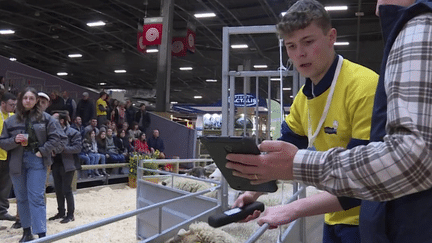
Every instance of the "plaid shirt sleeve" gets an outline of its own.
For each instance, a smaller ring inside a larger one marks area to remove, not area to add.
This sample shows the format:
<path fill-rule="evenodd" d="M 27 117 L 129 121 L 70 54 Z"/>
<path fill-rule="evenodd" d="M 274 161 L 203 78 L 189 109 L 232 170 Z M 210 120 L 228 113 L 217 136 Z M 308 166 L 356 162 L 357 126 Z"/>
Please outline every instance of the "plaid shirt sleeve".
<path fill-rule="evenodd" d="M 373 142 L 366 146 L 359 146 L 349 150 L 337 148 L 324 152 L 301 150 L 295 155 L 293 168 L 294 179 L 327 191 L 338 196 L 346 196 L 369 200 L 384 201 L 393 199 L 424 190 L 432 188 L 432 24 L 432 14 L 428 13 L 413 18 L 406 24 L 395 41 L 390 52 L 387 64 L 384 83 L 387 95 L 387 114 L 386 135 L 383 142 Z"/>

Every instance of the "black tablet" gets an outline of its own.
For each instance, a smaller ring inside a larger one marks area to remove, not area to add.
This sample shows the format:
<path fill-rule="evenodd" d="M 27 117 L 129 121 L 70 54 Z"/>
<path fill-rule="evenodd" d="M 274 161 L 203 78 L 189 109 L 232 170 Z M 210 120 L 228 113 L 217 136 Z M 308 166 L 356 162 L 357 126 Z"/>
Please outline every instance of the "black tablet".
<path fill-rule="evenodd" d="M 226 158 L 227 154 L 231 153 L 244 154 L 260 154 L 259 150 L 253 139 L 248 137 L 219 136 L 207 136 L 199 138 L 204 145 L 208 151 L 210 155 L 232 189 L 247 191 L 274 192 L 278 189 L 277 186 L 276 181 L 267 182 L 262 184 L 256 185 L 251 185 L 249 179 L 233 176 L 232 169 L 225 168 L 225 165 L 227 162 Z"/>

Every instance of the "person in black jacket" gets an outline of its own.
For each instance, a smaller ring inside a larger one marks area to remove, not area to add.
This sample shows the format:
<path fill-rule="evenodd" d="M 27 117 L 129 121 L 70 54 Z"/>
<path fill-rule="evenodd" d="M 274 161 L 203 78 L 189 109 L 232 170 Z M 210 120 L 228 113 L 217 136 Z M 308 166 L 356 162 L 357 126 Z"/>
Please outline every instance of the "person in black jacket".
<path fill-rule="evenodd" d="M 135 122 L 137 122 L 139 127 L 139 130 L 142 132 L 146 133 L 146 129 L 150 126 L 151 121 L 150 114 L 146 111 L 146 107 L 145 104 L 141 104 L 140 109 L 135 115 Z"/>
<path fill-rule="evenodd" d="M 55 154 L 53 163 L 51 167 L 53 176 L 58 208 L 58 212 L 55 216 L 48 218 L 51 220 L 62 219 L 59 223 L 67 223 L 74 220 L 74 212 L 75 208 L 72 190 L 72 182 L 75 171 L 79 165 L 79 161 L 77 155 L 81 152 L 82 146 L 81 138 L 81 133 L 69 126 L 69 116 L 65 113 L 59 113 L 58 119 L 68 138 L 68 142 L 61 153 Z M 65 199 L 67 203 L 67 214 L 65 214 Z"/>
<path fill-rule="evenodd" d="M 89 93 L 87 92 L 83 92 L 83 97 L 78 103 L 76 110 L 76 116 L 80 116 L 82 118 L 82 122 L 83 126 L 87 126 L 92 118 L 95 117 L 95 106 L 93 102 L 89 99 Z"/>
<path fill-rule="evenodd" d="M 125 107 L 126 111 L 126 120 L 129 125 L 131 125 L 134 121 L 136 109 L 134 107 L 130 99 L 126 99 L 126 103 Z M 127 132 L 127 129 L 126 130 Z"/>
<path fill-rule="evenodd" d="M 65 102 L 63 98 L 59 96 L 59 91 L 55 90 L 53 90 L 50 95 L 50 105 L 46 110 L 47 113 L 51 114 L 51 115 L 57 111 L 60 111 L 67 110 L 66 105 L 65 107 Z"/>
<path fill-rule="evenodd" d="M 159 137 L 159 130 L 155 129 L 153 132 L 153 136 L 148 139 L 148 145 L 150 149 L 151 147 L 154 151 L 158 150 L 160 153 L 159 157 L 160 159 L 164 159 L 165 158 L 164 149 L 165 149 L 163 140 Z"/>

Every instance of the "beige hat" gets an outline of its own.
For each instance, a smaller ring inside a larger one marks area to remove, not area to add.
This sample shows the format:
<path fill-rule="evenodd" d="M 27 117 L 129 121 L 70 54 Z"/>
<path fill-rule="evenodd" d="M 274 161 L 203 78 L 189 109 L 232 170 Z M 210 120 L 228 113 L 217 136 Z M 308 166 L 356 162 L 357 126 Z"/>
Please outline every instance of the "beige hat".
<path fill-rule="evenodd" d="M 90 96 L 89 95 L 89 93 L 87 92 L 83 92 L 83 94 L 82 95 L 86 97 Z"/>
<path fill-rule="evenodd" d="M 50 100 L 50 99 L 48 95 L 46 93 L 42 92 L 38 92 L 38 95 L 39 97 L 47 99 L 49 102 Z"/>

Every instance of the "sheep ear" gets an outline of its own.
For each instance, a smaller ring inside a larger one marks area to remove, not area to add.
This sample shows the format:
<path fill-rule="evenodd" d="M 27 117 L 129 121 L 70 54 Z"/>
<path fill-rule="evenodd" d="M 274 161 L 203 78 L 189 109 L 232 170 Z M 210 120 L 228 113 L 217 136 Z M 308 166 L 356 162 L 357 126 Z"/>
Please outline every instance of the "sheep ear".
<path fill-rule="evenodd" d="M 187 231 L 184 229 L 180 229 L 177 235 L 179 236 L 183 236 L 187 234 Z"/>

